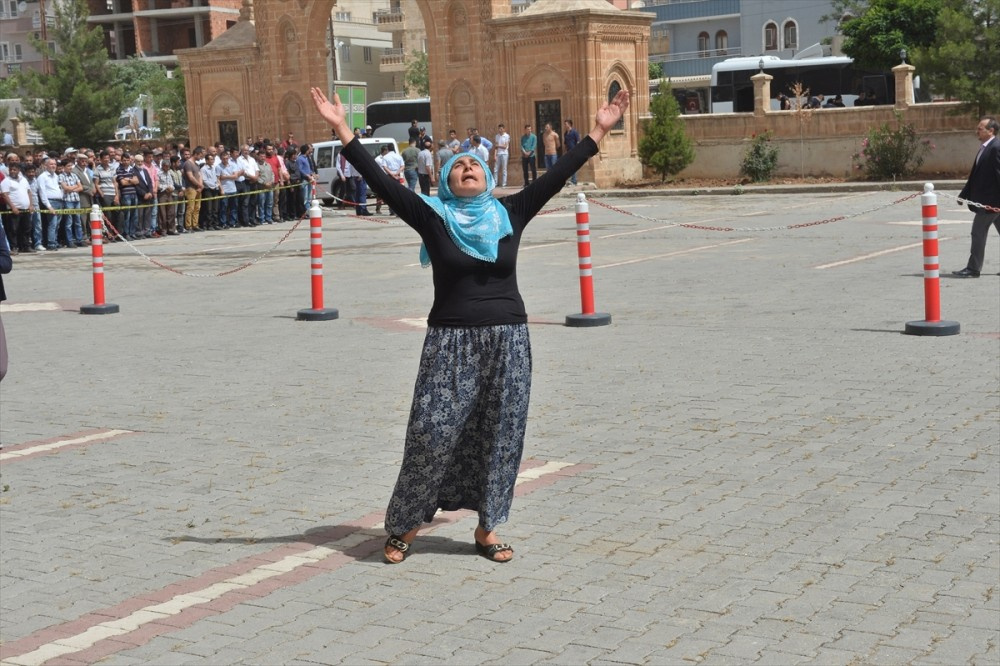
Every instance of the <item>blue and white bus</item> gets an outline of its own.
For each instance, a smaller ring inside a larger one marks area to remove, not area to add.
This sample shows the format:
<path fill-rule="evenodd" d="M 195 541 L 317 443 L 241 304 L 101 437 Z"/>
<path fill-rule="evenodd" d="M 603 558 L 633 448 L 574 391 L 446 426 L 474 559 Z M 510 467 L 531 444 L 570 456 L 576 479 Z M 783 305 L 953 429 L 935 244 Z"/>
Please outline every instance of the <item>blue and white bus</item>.
<path fill-rule="evenodd" d="M 792 87 L 798 82 L 813 96 L 823 94 L 828 100 L 840 94 L 846 106 L 852 106 L 863 89 L 874 104 L 891 104 L 895 102 L 895 89 L 892 73 L 863 70 L 854 66 L 853 60 L 846 56 L 832 56 L 786 60 L 774 56 L 735 57 L 715 64 L 712 69 L 710 87 L 712 113 L 741 112 L 752 112 L 754 108 L 753 84 L 751 77 L 762 71 L 773 77 L 770 87 L 772 109 L 778 110 L 777 94 L 782 93 L 793 99 Z"/>

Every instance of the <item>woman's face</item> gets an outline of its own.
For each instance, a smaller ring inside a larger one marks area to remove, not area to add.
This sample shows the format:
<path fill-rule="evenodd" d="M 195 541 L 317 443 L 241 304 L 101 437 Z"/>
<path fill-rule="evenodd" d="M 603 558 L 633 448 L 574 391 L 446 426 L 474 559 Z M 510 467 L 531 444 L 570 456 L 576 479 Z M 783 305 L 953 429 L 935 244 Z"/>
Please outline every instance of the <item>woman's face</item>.
<path fill-rule="evenodd" d="M 458 158 L 453 164 L 449 175 L 448 184 L 453 194 L 457 197 L 474 197 L 486 191 L 486 175 L 480 162 L 471 156 Z"/>

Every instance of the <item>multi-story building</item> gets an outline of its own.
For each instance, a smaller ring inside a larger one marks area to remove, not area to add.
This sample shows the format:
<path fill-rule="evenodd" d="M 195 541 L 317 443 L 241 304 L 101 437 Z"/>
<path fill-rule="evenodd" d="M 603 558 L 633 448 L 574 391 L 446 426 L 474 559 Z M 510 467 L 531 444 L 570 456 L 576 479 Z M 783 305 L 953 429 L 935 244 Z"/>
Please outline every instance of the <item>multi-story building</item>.
<path fill-rule="evenodd" d="M 331 15 L 328 36 L 332 41 L 331 47 L 330 78 L 336 82 L 355 82 L 367 84 L 367 101 L 379 100 L 388 91 L 396 90 L 397 82 L 394 74 L 383 69 L 381 65 L 386 53 L 393 49 L 393 39 L 379 27 L 379 17 L 389 11 L 390 0 L 338 0 Z"/>
<path fill-rule="evenodd" d="M 802 50 L 832 39 L 836 28 L 835 22 L 820 22 L 821 17 L 833 11 L 832 0 L 659 0 L 652 0 L 639 10 L 655 14 L 656 18 L 651 27 L 650 61 L 662 63 L 664 75 L 671 78 L 709 75 L 714 64 L 731 57 L 769 55 L 787 58 L 802 54 Z M 824 49 L 819 46 L 815 51 L 818 56 Z"/>
<path fill-rule="evenodd" d="M 392 86 L 383 94 L 382 99 L 396 99 L 414 96 L 407 88 L 405 81 L 406 68 L 414 52 L 423 53 L 427 52 L 426 33 L 422 15 L 417 6 L 415 0 L 389 0 L 389 7 L 376 13 L 376 22 L 379 30 L 390 35 L 391 46 L 383 52 L 380 62 L 380 70 L 392 77 Z"/>
<path fill-rule="evenodd" d="M 87 0 L 90 12 L 87 24 L 99 26 L 104 34 L 106 48 L 112 61 L 138 57 L 173 69 L 178 64 L 174 50 L 204 46 L 236 23 L 243 0 Z"/>
<path fill-rule="evenodd" d="M 24 71 L 32 70 L 40 72 L 46 71 L 48 65 L 47 60 L 31 43 L 32 38 L 48 42 L 50 48 L 54 50 L 56 46 L 54 42 L 50 41 L 47 32 L 54 24 L 54 0 L 0 0 L 0 79 Z M 46 15 L 46 21 L 42 21 L 42 15 Z"/>

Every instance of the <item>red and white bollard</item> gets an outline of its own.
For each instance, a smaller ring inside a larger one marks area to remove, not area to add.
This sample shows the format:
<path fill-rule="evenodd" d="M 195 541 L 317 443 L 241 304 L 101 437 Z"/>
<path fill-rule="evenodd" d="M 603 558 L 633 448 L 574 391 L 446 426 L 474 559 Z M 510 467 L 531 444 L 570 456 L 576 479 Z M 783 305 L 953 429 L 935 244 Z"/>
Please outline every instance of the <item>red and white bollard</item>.
<path fill-rule="evenodd" d="M 577 196 L 576 211 L 576 217 L 581 298 L 581 313 L 566 316 L 566 326 L 575 327 L 591 327 L 607 325 L 611 323 L 611 315 L 607 313 L 595 313 L 589 220 L 589 208 L 584 194 L 580 192 Z"/>
<path fill-rule="evenodd" d="M 324 308 L 323 288 L 323 258 L 322 221 L 320 204 L 317 199 L 313 199 L 312 204 L 308 212 L 310 219 L 310 242 L 311 274 L 312 308 L 299 310 L 297 316 L 297 320 L 312 321 L 317 321 L 337 319 L 339 315 L 338 309 Z"/>
<path fill-rule="evenodd" d="M 105 303 L 104 267 L 102 214 L 99 206 L 95 204 L 91 209 L 90 218 L 91 243 L 94 304 L 80 306 L 81 314 L 104 314 L 119 313 L 119 305 Z"/>
<path fill-rule="evenodd" d="M 945 336 L 958 334 L 960 330 L 960 323 L 940 319 L 940 277 L 937 208 L 937 199 L 933 184 L 926 183 L 921 197 L 923 230 L 924 279 L 925 320 L 906 322 L 905 333 L 914 335 L 931 336 Z"/>

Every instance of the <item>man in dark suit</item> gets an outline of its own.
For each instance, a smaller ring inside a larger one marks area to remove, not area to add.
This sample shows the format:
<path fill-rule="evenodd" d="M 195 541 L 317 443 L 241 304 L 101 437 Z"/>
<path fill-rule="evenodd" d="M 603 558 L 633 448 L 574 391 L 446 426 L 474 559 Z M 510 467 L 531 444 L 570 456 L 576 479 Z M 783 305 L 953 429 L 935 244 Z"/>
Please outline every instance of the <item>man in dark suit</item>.
<path fill-rule="evenodd" d="M 977 135 L 981 143 L 980 148 L 966 184 L 959 195 L 959 199 L 968 202 L 969 209 L 975 213 L 971 235 L 971 253 L 965 269 L 952 272 L 955 276 L 963 278 L 978 278 L 983 266 L 989 228 L 993 225 L 1000 233 L 1000 137 L 1000 125 L 994 117 L 982 117 L 977 127 Z"/>

